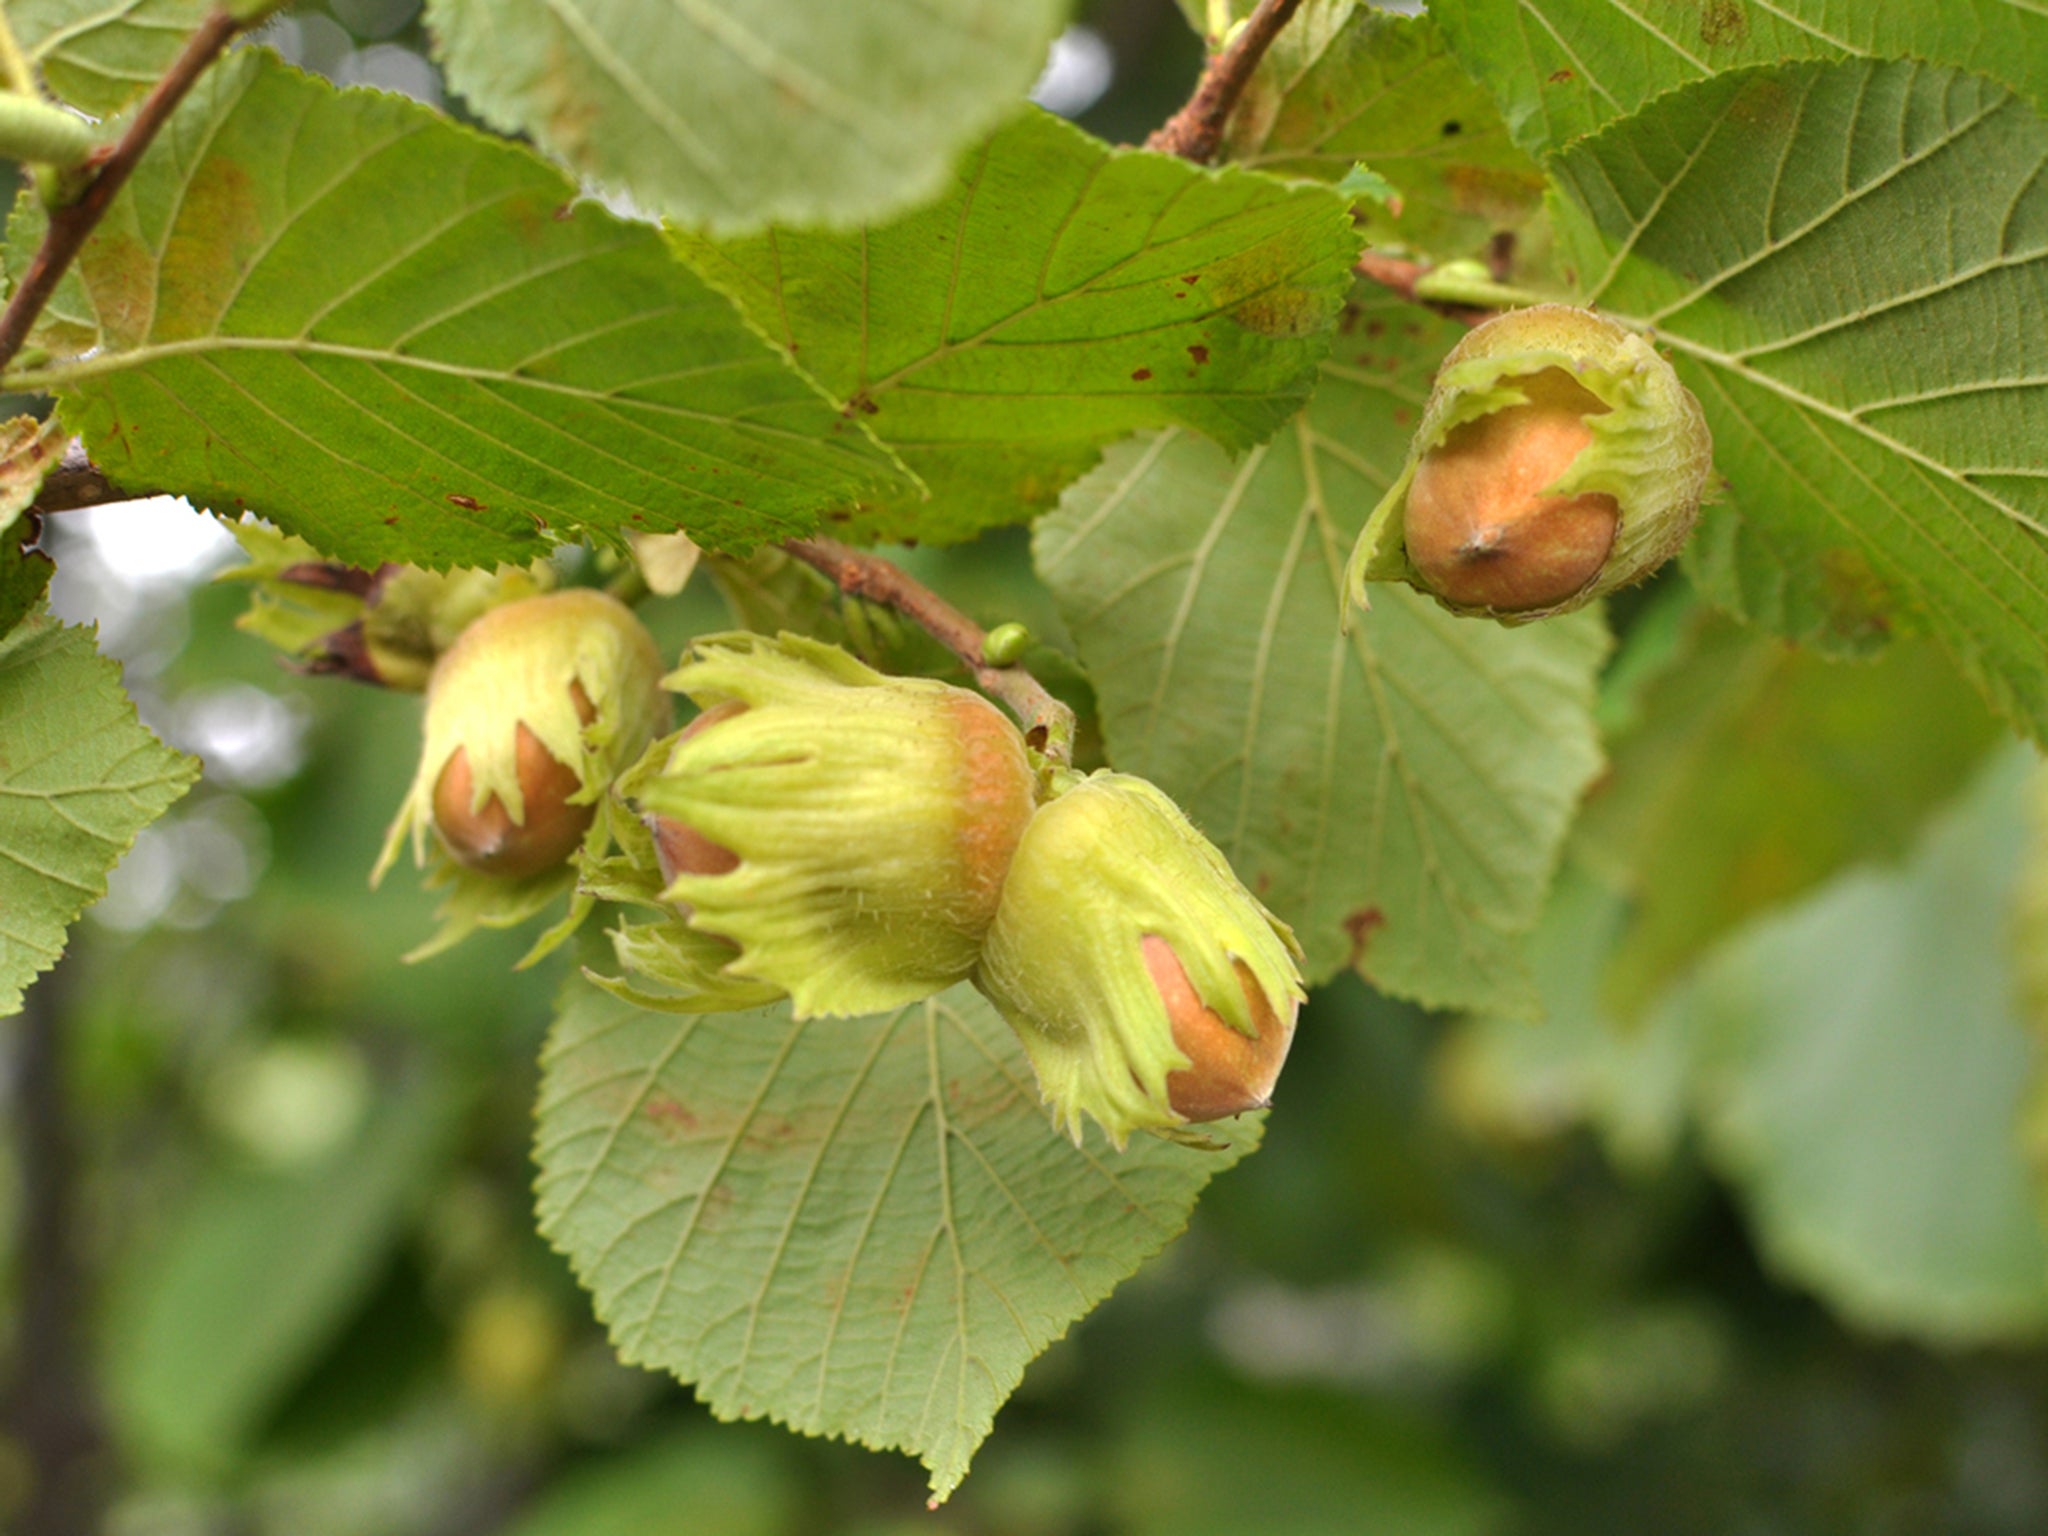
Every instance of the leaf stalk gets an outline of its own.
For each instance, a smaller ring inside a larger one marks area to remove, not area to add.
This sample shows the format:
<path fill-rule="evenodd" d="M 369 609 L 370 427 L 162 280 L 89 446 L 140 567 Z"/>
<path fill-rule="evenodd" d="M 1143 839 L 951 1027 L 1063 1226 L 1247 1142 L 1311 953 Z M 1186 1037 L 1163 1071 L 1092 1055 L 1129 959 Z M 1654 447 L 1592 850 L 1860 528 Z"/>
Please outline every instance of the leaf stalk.
<path fill-rule="evenodd" d="M 786 540 L 781 548 L 826 576 L 844 593 L 887 605 L 924 629 L 955 655 L 978 686 L 1009 708 L 1024 725 L 1031 745 L 1056 766 L 1070 765 L 1076 732 L 1074 712 L 1019 665 L 992 666 L 987 656 L 988 635 L 975 622 L 889 560 L 828 538 Z"/>

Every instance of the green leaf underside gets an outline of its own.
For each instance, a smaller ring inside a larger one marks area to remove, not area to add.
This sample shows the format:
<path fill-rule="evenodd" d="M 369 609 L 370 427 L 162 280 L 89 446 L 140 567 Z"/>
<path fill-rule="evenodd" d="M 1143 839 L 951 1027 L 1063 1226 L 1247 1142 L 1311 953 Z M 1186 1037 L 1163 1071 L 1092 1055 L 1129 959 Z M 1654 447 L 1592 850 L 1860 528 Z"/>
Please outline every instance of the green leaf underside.
<path fill-rule="evenodd" d="M 1933 645 L 1902 641 L 1863 667 L 1834 664 L 1723 619 L 1700 626 L 1683 660 L 1649 690 L 1641 723 L 1612 748 L 1613 763 L 1576 831 L 1578 848 L 1631 897 L 1631 908 L 1609 963 L 1606 1002 L 1631 1022 L 1707 946 L 1755 913 L 1790 900 L 1851 863 L 1898 859 L 1910 849 L 1929 812 L 1960 790 L 2004 732 Z"/>
<path fill-rule="evenodd" d="M 1119 768 L 1152 778 L 1177 799 L 1257 895 L 1297 929 L 1312 982 L 1353 964 L 1380 987 L 1433 1004 L 1526 1013 L 1534 1002 L 1517 937 L 1534 923 L 1574 806 L 1600 762 L 1591 716 L 1594 677 L 1606 652 L 1605 628 L 1593 612 L 1515 630 L 1454 616 L 1402 586 L 1380 584 L 1348 637 L 1341 633 L 1342 567 L 1360 526 L 1401 468 L 1435 365 L 1461 329 L 1361 284 L 1310 408 L 1275 441 L 1234 464 L 1211 445 L 1171 432 L 1121 446 L 1040 525 L 1034 550 L 1098 689 L 1109 755 Z"/>
<path fill-rule="evenodd" d="M 367 565 L 391 558 L 441 566 L 531 559 L 558 539 L 683 528 L 710 545 L 741 545 L 810 528 L 816 511 L 894 474 L 883 455 L 752 334 L 725 302 L 673 261 L 658 233 L 576 200 L 573 186 L 528 151 L 487 138 L 394 95 L 334 89 L 251 49 L 223 64 L 181 109 L 80 259 L 104 331 L 102 352 L 50 369 L 67 422 L 86 437 L 97 463 L 122 485 L 176 491 L 225 515 L 251 507 L 330 554 Z"/>
<path fill-rule="evenodd" d="M 1494 91 L 1516 140 L 1539 155 L 1626 115 L 1676 86 L 1748 65 L 1860 55 L 1915 58 L 1990 75 L 2048 109 L 2048 12 L 2032 0 L 1671 0 L 1435 0 L 1430 10 L 1470 70 Z"/>
<path fill-rule="evenodd" d="M 107 117 L 144 94 L 159 78 L 209 9 L 208 0 L 9 0 L 6 19 L 32 65 L 38 67 L 45 85 L 63 101 L 95 116 Z"/>
<path fill-rule="evenodd" d="M 1399 211 L 1367 201 L 1358 206 L 1372 238 L 1451 256 L 1472 255 L 1498 230 L 1519 228 L 1539 211 L 1544 183 L 1541 171 L 1512 141 L 1488 93 L 1471 79 L 1430 18 L 1391 15 L 1352 0 L 1311 0 L 1275 41 L 1230 122 L 1224 149 L 1233 164 L 1338 183 L 1360 162 L 1392 184 L 1400 199 Z"/>
<path fill-rule="evenodd" d="M 1191 426 L 1236 452 L 1268 436 L 1307 398 L 1359 244 L 1343 199 L 1331 191 L 1236 170 L 1206 171 L 1161 154 L 1115 150 L 1035 110 L 1016 119 L 965 159 L 946 198 L 886 226 L 844 233 L 784 230 L 725 244 L 679 235 L 685 254 L 930 485 L 928 504 L 901 493 L 865 504 L 854 516 L 861 535 L 949 541 L 1032 516 L 1096 461 L 1102 445 L 1134 430 L 1170 424 Z"/>
<path fill-rule="evenodd" d="M 105 893 L 106 874 L 144 828 L 186 792 L 200 770 L 196 760 L 166 748 L 139 723 L 133 704 L 121 689 L 119 665 L 98 656 L 90 632 L 34 615 L 0 638 L 0 1018 L 17 1011 L 23 988 L 62 953 L 65 930 L 89 904 Z"/>
<path fill-rule="evenodd" d="M 1564 196 L 1552 200 L 1562 247 L 1588 301 L 1654 333 L 1706 410 L 1740 524 L 1732 537 L 1769 546 L 1764 558 L 1721 549 L 1703 565 L 1711 591 L 1798 639 L 1852 637 L 1901 625 L 1934 633 L 2001 712 L 2037 737 L 2048 732 L 2048 427 L 2048 123 L 2016 96 L 1977 78 L 1919 65 L 1852 61 L 1746 73 L 1683 89 L 1553 161 Z"/>
<path fill-rule="evenodd" d="M 929 1467 L 935 1496 L 951 1492 L 1028 1362 L 1180 1230 L 1202 1185 L 1257 1145 L 1258 1116 L 1219 1127 L 1228 1151 L 1199 1151 L 1142 1136 L 1121 1156 L 1093 1136 L 1083 1151 L 1053 1133 L 1020 1045 L 994 1011 L 966 986 L 892 1014 L 792 1024 L 785 1007 L 742 1014 L 689 1016 L 643 1011 L 580 982 L 571 983 L 544 1059 L 536 1148 L 541 1229 L 571 1260 L 625 1360 L 675 1372 L 722 1418 L 771 1418 L 796 1429 L 914 1453 Z"/>
<path fill-rule="evenodd" d="M 1846 876 L 1789 914 L 1752 929 L 1712 961 L 1686 1005 L 1706 1056 L 1702 1109 L 1709 1151 L 1746 1194 L 1765 1250 L 1786 1274 L 1816 1289 L 1861 1328 L 1909 1332 L 1949 1346 L 2037 1334 L 2048 1321 L 2048 1244 L 2021 1151 L 2021 1123 L 2037 1052 L 2017 1013 L 2007 949 L 2012 889 L 2024 840 L 2023 798 L 2038 757 L 2016 748 L 1983 777 L 1956 811 L 1940 820 L 1901 872 Z"/>
<path fill-rule="evenodd" d="M 109 1306 L 104 1374 L 126 1448 L 154 1465 L 215 1474 L 245 1450 L 379 1278 L 408 1215 L 431 1190 L 434 1169 L 458 1124 L 449 1084 L 422 1072 L 386 1090 L 358 1135 L 308 1165 L 279 1170 L 214 1164 L 174 1213 L 157 1240 L 123 1262 Z"/>
<path fill-rule="evenodd" d="M 884 216 L 937 195 L 960 152 L 1026 96 L 1069 9 L 1069 0 L 860 0 L 857 4 L 821 5 L 801 0 L 434 0 L 427 10 L 450 81 L 487 121 L 532 137 L 582 175 L 625 190 L 649 209 L 694 227 L 734 233 L 776 222 L 842 225 Z"/>

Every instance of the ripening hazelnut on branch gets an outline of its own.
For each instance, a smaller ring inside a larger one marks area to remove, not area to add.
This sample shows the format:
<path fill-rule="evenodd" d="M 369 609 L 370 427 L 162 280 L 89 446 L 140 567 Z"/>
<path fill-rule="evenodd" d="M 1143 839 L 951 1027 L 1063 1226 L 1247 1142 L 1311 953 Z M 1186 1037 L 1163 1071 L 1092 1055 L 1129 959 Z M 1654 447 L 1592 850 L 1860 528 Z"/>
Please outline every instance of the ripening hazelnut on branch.
<path fill-rule="evenodd" d="M 429 836 L 456 868 L 491 882 L 520 883 L 559 873 L 590 828 L 613 777 L 669 723 L 670 699 L 660 688 L 661 660 L 652 638 L 629 609 L 599 591 L 572 589 L 505 603 L 472 622 L 436 662 L 427 686 L 423 752 L 414 782 L 391 830 L 374 878 L 387 870 L 409 832 L 417 862 L 426 862 Z"/>
<path fill-rule="evenodd" d="M 1104 772 L 1074 782 L 1035 814 L 1016 852 L 974 982 L 1018 1032 L 1058 1127 L 1079 1142 L 1083 1115 L 1094 1118 L 1120 1148 L 1134 1129 L 1166 1130 L 1266 1106 L 1285 1059 L 1303 992 L 1293 934 L 1242 886 L 1224 858 L 1160 789 L 1136 776 Z"/>
<path fill-rule="evenodd" d="M 1569 611 L 1647 576 L 1679 550 L 1693 526 L 1711 467 L 1711 438 L 1696 400 L 1644 339 L 1586 310 L 1548 304 L 1501 315 L 1472 331 L 1441 366 L 1404 472 L 1368 519 L 1351 557 L 1348 578 L 1352 602 L 1368 607 L 1371 581 L 1406 581 L 1456 612 L 1521 622 Z"/>
<path fill-rule="evenodd" d="M 494 794 L 478 798 L 466 748 L 458 745 L 436 781 L 433 799 L 433 826 L 449 856 L 467 868 L 505 879 L 522 879 L 562 863 L 584 837 L 595 815 L 594 803 L 571 799 L 584 787 L 576 769 L 552 755 L 523 721 L 516 730 L 515 767 L 524 822 L 516 822 L 505 800 Z M 596 714 L 580 684 L 570 685 L 578 718 L 587 725 Z"/>
<path fill-rule="evenodd" d="M 1035 804 L 1035 778 L 1020 732 L 998 709 L 974 693 L 929 679 L 887 677 L 833 646 L 798 637 L 738 633 L 698 639 L 667 684 L 703 706 L 704 713 L 675 739 L 659 771 L 636 774 L 629 795 L 653 834 L 669 901 L 696 931 L 726 940 L 738 951 L 726 971 L 788 991 L 798 1016 L 873 1012 L 922 999 L 967 976 L 976 962 L 1015 848 Z"/>

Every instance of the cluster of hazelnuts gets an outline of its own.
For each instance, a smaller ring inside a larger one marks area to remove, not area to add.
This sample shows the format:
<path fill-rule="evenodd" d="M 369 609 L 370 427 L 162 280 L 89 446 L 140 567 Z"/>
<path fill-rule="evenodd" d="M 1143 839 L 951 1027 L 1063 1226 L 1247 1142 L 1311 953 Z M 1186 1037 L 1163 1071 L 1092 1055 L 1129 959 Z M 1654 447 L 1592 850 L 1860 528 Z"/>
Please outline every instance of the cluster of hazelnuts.
<path fill-rule="evenodd" d="M 431 670 L 422 764 L 379 866 L 388 867 L 409 831 L 420 860 L 439 847 L 462 908 L 481 921 L 523 918 L 581 879 L 580 900 L 635 891 L 663 912 L 656 932 L 620 929 L 613 945 L 626 969 L 663 986 L 661 1007 L 744 1007 L 786 997 L 797 1017 L 865 1014 L 903 1007 L 970 980 L 1016 1029 L 1058 1126 L 1078 1141 L 1086 1115 L 1121 1147 L 1134 1129 L 1167 1133 L 1265 1105 L 1286 1056 L 1303 992 L 1297 943 L 1164 792 L 1127 773 L 1078 774 L 1035 753 L 1011 720 L 977 694 L 934 680 L 884 676 L 837 647 L 792 635 L 728 634 L 699 638 L 667 676 L 653 641 L 630 611 L 602 593 L 573 589 L 505 601 L 468 624 Z M 1644 340 L 1582 310 L 1541 305 L 1480 326 L 1444 362 L 1403 473 L 1368 519 L 1349 565 L 1352 596 L 1363 607 L 1370 581 L 1406 580 L 1456 611 L 1516 624 L 1567 611 L 1649 573 L 1684 542 L 1706 483 L 1712 450 L 1698 405 Z M 670 736 L 672 693 L 689 697 L 699 713 Z"/>
<path fill-rule="evenodd" d="M 931 679 L 884 676 L 837 647 L 793 635 L 727 634 L 698 638 L 667 677 L 651 637 L 628 609 L 598 591 L 571 589 L 509 602 L 472 623 L 435 666 L 427 691 L 426 751 L 386 856 L 410 833 L 423 858 L 439 848 L 459 880 L 511 896 L 558 892 L 580 848 L 585 869 L 643 854 L 670 936 L 614 946 L 627 966 L 710 1007 L 787 998 L 798 1017 L 868 1014 L 913 1004 L 965 979 L 979 988 L 1018 1032 L 1058 1125 L 1077 1140 L 1088 1115 L 1121 1146 L 1135 1129 L 1167 1132 L 1265 1105 L 1285 1059 L 1303 992 L 1293 935 L 1239 883 L 1223 857 L 1153 784 L 1123 773 L 1080 774 L 1044 761 L 1005 714 L 973 692 Z M 675 692 L 699 706 L 686 728 L 664 737 Z"/>

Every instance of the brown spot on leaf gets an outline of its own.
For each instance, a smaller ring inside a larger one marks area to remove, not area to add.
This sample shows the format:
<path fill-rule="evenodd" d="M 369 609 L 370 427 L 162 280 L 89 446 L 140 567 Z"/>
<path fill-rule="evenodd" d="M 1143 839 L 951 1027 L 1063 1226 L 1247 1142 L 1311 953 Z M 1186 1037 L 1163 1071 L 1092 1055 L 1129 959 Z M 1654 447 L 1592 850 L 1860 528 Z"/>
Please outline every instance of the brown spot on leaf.
<path fill-rule="evenodd" d="M 1541 197 L 1544 187 L 1543 177 L 1539 173 L 1508 168 L 1462 164 L 1445 167 L 1445 184 L 1455 207 L 1461 212 L 1499 221 L 1512 220 Z"/>
<path fill-rule="evenodd" d="M 666 1141 L 675 1141 L 695 1130 L 699 1123 L 698 1117 L 686 1106 L 672 1096 L 664 1093 L 650 1094 L 640 1113 Z"/>
<path fill-rule="evenodd" d="M 1347 967 L 1354 969 L 1360 965 L 1372 936 L 1386 922 L 1383 913 L 1376 907 L 1366 907 L 1355 911 L 1345 917 L 1343 925 L 1349 937 L 1350 947 L 1346 962 Z"/>
<path fill-rule="evenodd" d="M 1151 369 L 1142 367 L 1133 371 L 1131 378 L 1137 382 L 1143 382 L 1151 379 L 1153 375 Z"/>
<path fill-rule="evenodd" d="M 481 512 L 487 509 L 473 497 L 457 493 L 451 493 L 446 496 L 446 500 L 451 504 L 472 512 Z"/>
<path fill-rule="evenodd" d="M 1555 85 L 1560 85 L 1571 82 L 1575 77 L 1574 71 L 1568 68 L 1561 68 L 1548 76 L 1548 83 Z"/>
<path fill-rule="evenodd" d="M 1700 23 L 1700 39 L 1709 46 L 1739 45 L 1748 38 L 1750 23 L 1740 0 L 1706 0 Z"/>
<path fill-rule="evenodd" d="M 268 238 L 249 171 L 229 154 L 213 154 L 201 159 L 188 184 L 177 219 L 164 245 L 149 338 L 161 342 L 215 334 L 222 311 L 239 290 Z"/>
<path fill-rule="evenodd" d="M 1198 366 L 1207 364 L 1210 356 L 1208 347 L 1200 344 L 1190 344 L 1186 349 L 1189 355 Z"/>
<path fill-rule="evenodd" d="M 736 1200 L 735 1192 L 729 1182 L 721 1181 L 704 1194 L 697 1217 L 697 1227 L 705 1231 L 712 1231 L 720 1227 Z"/>

